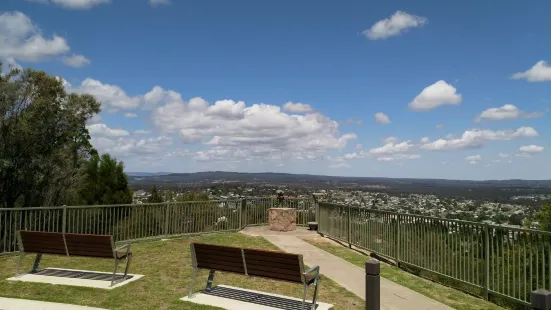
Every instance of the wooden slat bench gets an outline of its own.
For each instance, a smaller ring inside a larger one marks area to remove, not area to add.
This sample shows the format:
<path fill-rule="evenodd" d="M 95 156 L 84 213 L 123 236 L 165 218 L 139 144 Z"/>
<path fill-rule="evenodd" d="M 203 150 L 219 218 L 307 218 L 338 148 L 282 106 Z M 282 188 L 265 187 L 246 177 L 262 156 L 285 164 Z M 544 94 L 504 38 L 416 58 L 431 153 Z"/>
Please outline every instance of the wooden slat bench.
<path fill-rule="evenodd" d="M 315 309 L 316 305 L 319 285 L 319 266 L 314 267 L 309 270 L 305 271 L 302 255 L 280 252 L 215 245 L 202 243 L 190 243 L 193 272 L 188 298 L 192 297 L 195 280 L 199 269 L 205 269 L 209 270 L 209 274 L 205 291 L 210 291 L 212 287 L 215 271 L 229 272 L 239 274 L 259 277 L 302 284 L 304 288 L 302 305 L 302 309 L 304 309 L 308 287 L 315 286 L 312 302 L 311 309 Z"/>
<path fill-rule="evenodd" d="M 126 265 L 122 282 L 126 279 L 131 261 L 132 255 L 130 243 L 116 248 L 112 235 L 79 234 L 48 232 L 19 230 L 18 232 L 19 258 L 16 268 L 16 275 L 18 275 L 24 255 L 30 253 L 36 254 L 36 258 L 31 273 L 37 273 L 42 256 L 47 254 L 73 256 L 114 259 L 115 265 L 111 285 L 115 284 L 115 280 L 118 264 L 121 260 L 126 260 Z"/>

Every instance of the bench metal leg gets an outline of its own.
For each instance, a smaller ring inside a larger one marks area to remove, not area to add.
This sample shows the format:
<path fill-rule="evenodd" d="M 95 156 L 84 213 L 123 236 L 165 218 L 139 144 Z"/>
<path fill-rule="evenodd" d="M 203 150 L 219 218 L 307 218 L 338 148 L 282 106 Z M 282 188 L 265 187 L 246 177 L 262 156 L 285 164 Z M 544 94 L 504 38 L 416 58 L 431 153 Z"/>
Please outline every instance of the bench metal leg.
<path fill-rule="evenodd" d="M 112 277 L 111 286 L 113 286 L 115 282 L 116 276 L 119 260 L 117 259 L 115 259 L 115 263 L 113 275 Z"/>
<path fill-rule="evenodd" d="M 20 252 L 19 255 L 19 256 L 16 267 L 16 276 L 19 276 L 20 274 L 20 270 L 25 254 L 24 252 Z"/>
<path fill-rule="evenodd" d="M 126 280 L 127 274 L 128 276 L 129 267 L 131 263 L 132 256 L 130 253 L 126 258 L 126 263 L 123 279 L 123 281 Z"/>
<path fill-rule="evenodd" d="M 320 278 L 318 277 L 315 281 L 314 295 L 313 298 L 312 305 L 311 309 L 314 310 L 316 309 L 316 305 L 318 296 L 318 291 Z"/>
<path fill-rule="evenodd" d="M 210 270 L 209 275 L 207 282 L 207 284 L 205 289 L 206 291 L 210 291 L 212 289 L 212 285 L 215 273 L 215 270 Z"/>
<path fill-rule="evenodd" d="M 305 302 L 308 289 L 308 285 L 306 284 L 304 284 L 303 297 L 302 303 L 301 310 L 305 310 Z"/>
<path fill-rule="evenodd" d="M 38 271 L 42 256 L 42 253 L 38 253 L 40 254 L 37 254 L 33 265 L 33 269 L 32 269 L 31 273 L 37 273 Z"/>
<path fill-rule="evenodd" d="M 198 270 L 196 269 L 198 268 L 193 268 L 193 272 L 189 289 L 188 298 L 192 298 L 193 291 Z"/>

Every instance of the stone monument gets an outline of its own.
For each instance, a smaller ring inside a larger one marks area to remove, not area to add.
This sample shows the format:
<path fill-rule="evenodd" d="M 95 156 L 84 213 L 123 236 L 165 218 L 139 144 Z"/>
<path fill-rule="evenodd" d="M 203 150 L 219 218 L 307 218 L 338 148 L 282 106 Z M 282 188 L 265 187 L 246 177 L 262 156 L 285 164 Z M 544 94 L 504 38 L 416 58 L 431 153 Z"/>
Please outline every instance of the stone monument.
<path fill-rule="evenodd" d="M 296 230 L 296 208 L 269 208 L 269 229 L 273 231 L 283 231 L 283 232 Z"/>

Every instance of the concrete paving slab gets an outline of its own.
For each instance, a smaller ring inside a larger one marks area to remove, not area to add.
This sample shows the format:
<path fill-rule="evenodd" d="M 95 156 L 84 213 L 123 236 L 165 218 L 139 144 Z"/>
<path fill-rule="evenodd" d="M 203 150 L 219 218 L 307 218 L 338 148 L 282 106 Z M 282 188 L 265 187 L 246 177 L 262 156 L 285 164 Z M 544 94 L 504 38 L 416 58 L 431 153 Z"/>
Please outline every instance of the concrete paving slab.
<path fill-rule="evenodd" d="M 284 251 L 303 255 L 304 263 L 309 266 L 320 266 L 320 273 L 336 282 L 343 287 L 365 300 L 365 270 L 306 242 L 298 237 L 303 237 L 318 234 L 315 232 L 309 231 L 299 226 L 296 231 L 288 232 L 275 232 L 263 227 L 248 227 L 239 232 L 248 235 L 257 236 L 261 236 L 275 245 Z M 381 309 L 390 310 L 408 309 L 431 310 L 451 310 L 452 308 L 389 280 L 381 277 L 380 281 L 381 291 Z M 323 280 L 321 284 L 323 287 Z"/>
<path fill-rule="evenodd" d="M 6 298 L 0 297 L 0 309 L 5 310 L 107 310 L 105 309 L 82 306 L 67 304 L 48 302 L 30 300 L 10 298 Z"/>
<path fill-rule="evenodd" d="M 302 303 L 302 299 L 285 296 L 240 288 L 223 285 L 218 285 L 212 289 L 211 293 L 200 292 L 193 295 L 192 298 L 185 297 L 180 300 L 198 304 L 219 307 L 230 310 L 261 310 L 284 309 L 300 309 Z M 326 310 L 331 309 L 333 305 L 317 301 L 318 306 L 316 310 Z"/>
<path fill-rule="evenodd" d="M 9 278 L 6 280 L 13 281 L 17 281 L 41 283 L 84 287 L 96 288 L 110 290 L 126 285 L 131 282 L 136 281 L 143 277 L 143 275 L 133 274 L 128 274 L 128 279 L 114 284 L 116 285 L 111 286 L 111 279 L 112 273 L 106 272 L 92 271 L 72 269 L 50 268 L 47 268 L 35 274 L 25 274 Z M 123 277 L 123 273 L 116 273 L 119 278 Z"/>

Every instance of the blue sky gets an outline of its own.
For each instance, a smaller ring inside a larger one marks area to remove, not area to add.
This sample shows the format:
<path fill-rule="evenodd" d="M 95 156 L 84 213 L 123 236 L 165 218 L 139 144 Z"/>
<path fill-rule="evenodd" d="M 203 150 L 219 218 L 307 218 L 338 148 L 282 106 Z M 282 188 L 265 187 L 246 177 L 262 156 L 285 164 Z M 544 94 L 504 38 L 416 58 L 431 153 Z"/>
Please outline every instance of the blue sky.
<path fill-rule="evenodd" d="M 551 66 L 550 1 L 531 1 L 528 5 L 519 1 L 397 1 L 383 2 L 347 1 L 345 5 L 332 1 L 285 1 L 49 0 L 4 0 L 0 6 L 0 59 L 17 66 L 39 68 L 64 79 L 68 91 L 93 93 L 102 103 L 102 114 L 90 121 L 89 127 L 95 147 L 124 161 L 127 171 L 191 172 L 209 170 L 256 172 L 264 171 L 337 175 L 464 179 L 547 179 L 551 178 L 550 149 Z"/>

